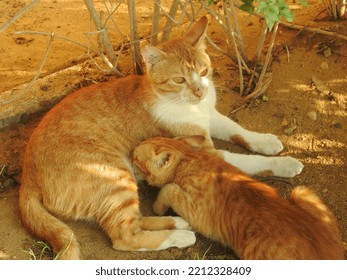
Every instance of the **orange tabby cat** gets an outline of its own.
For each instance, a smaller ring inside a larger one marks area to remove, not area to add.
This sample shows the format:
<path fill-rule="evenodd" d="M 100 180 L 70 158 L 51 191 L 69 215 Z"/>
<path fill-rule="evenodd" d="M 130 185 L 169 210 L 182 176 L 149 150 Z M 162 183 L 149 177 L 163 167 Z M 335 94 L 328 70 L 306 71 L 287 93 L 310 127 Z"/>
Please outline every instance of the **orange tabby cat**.
<path fill-rule="evenodd" d="M 281 151 L 283 146 L 276 136 L 248 131 L 215 110 L 216 94 L 212 78 L 212 70 L 203 40 L 208 21 L 203 16 L 183 38 L 174 39 L 157 47 L 145 46 L 142 51 L 148 73 L 143 76 L 129 76 L 124 78 L 79 89 L 54 107 L 42 120 L 31 136 L 26 149 L 23 162 L 23 173 L 19 196 L 19 207 L 23 224 L 32 234 L 50 243 L 56 253 L 63 259 L 75 259 L 80 257 L 77 241 L 72 231 L 62 220 L 67 219 L 80 219 L 96 222 L 109 236 L 116 250 L 159 250 L 174 246 L 181 247 L 189 246 L 195 242 L 195 234 L 187 229 L 187 223 L 178 218 L 141 217 L 137 187 L 129 156 L 132 149 L 143 140 L 156 136 L 172 137 L 199 134 L 206 136 L 206 146 L 213 147 L 211 136 L 224 140 L 242 143 L 252 151 L 268 155 L 273 155 Z M 291 157 L 268 157 L 257 155 L 237 155 L 223 150 L 224 159 L 241 168 L 249 174 L 254 174 L 269 171 L 277 176 L 292 177 L 301 172 L 303 165 L 297 160 Z"/>
<path fill-rule="evenodd" d="M 140 178 L 147 180 L 150 185 L 162 187 L 154 204 L 154 212 L 159 215 L 165 214 L 169 207 L 189 222 L 192 227 L 206 236 L 219 241 L 235 250 L 242 259 L 343 259 L 343 249 L 334 215 L 328 209 L 314 192 L 308 189 L 298 187 L 293 190 L 290 199 L 284 199 L 271 187 L 250 177 L 221 159 L 219 152 L 202 149 L 205 140 L 203 136 L 192 136 L 178 139 L 171 139 L 158 137 L 146 140 L 135 149 L 133 155 L 133 163 Z"/>

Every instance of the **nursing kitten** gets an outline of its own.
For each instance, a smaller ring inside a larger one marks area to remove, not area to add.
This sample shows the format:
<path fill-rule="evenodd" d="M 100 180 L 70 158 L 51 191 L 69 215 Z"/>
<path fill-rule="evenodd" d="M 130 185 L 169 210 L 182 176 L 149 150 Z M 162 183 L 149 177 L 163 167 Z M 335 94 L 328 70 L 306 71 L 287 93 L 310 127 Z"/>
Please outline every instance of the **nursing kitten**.
<path fill-rule="evenodd" d="M 202 149 L 205 140 L 203 136 L 191 136 L 178 139 L 171 139 L 158 137 L 146 140 L 135 149 L 133 155 L 133 163 L 140 178 L 147 180 L 150 185 L 162 187 L 153 206 L 154 212 L 159 215 L 163 215 L 170 208 L 187 221 L 197 231 L 234 249 L 241 259 L 344 259 L 343 248 L 334 216 L 314 192 L 306 188 L 297 187 L 293 190 L 289 199 L 283 199 L 275 189 L 252 178 L 223 160 L 217 151 Z"/>
<path fill-rule="evenodd" d="M 145 46 L 142 51 L 148 73 L 143 76 L 131 76 L 82 88 L 68 96 L 47 113 L 33 133 L 27 145 L 23 161 L 23 173 L 19 196 L 19 205 L 22 222 L 30 233 L 48 242 L 61 259 L 78 259 L 80 256 L 78 243 L 72 231 L 62 220 L 66 219 L 94 221 L 104 230 L 111 240 L 114 248 L 118 250 L 159 250 L 174 246 L 179 247 L 189 246 L 195 242 L 195 234 L 187 229 L 187 222 L 177 218 L 142 217 L 139 208 L 139 201 L 137 185 L 130 162 L 130 153 L 141 141 L 154 136 L 172 137 L 199 134 L 206 136 L 206 146 L 213 148 L 211 136 L 224 140 L 241 143 L 252 151 L 269 155 L 276 154 L 282 150 L 282 145 L 275 135 L 249 132 L 215 110 L 216 96 L 209 57 L 206 53 L 203 38 L 208 23 L 207 18 L 203 16 L 183 38 L 174 39 L 157 47 Z M 277 176 L 292 177 L 301 172 L 303 165 L 296 159 L 289 157 L 266 157 L 258 155 L 239 155 L 221 151 L 226 160 L 252 174 L 268 171 Z"/>

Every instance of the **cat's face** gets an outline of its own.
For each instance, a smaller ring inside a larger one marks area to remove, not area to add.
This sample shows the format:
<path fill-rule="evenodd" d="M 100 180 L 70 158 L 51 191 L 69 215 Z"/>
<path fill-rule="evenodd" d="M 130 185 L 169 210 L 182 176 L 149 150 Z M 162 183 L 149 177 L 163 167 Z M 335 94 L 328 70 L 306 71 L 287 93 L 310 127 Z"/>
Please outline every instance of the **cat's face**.
<path fill-rule="evenodd" d="M 168 99 L 172 101 L 178 102 L 182 101 L 191 104 L 196 104 L 205 98 L 208 93 L 209 83 L 211 83 L 212 70 L 209 58 L 205 51 L 205 47 L 203 41 L 203 36 L 205 32 L 207 24 L 207 18 L 202 18 L 198 23 L 194 25 L 188 33 L 182 38 L 172 40 L 163 44 L 158 47 L 146 46 L 142 49 L 142 54 L 146 63 L 147 69 L 147 74 L 152 85 L 153 90 L 159 97 Z"/>
<path fill-rule="evenodd" d="M 171 182 L 174 178 L 177 166 L 182 159 L 187 159 L 193 155 L 197 151 L 202 148 L 205 140 L 204 136 L 192 136 L 188 137 L 184 137 L 173 139 L 169 138 L 157 137 L 148 139 L 137 146 L 133 152 L 132 160 L 135 174 L 138 180 L 146 180 L 151 185 L 159 187 Z"/>

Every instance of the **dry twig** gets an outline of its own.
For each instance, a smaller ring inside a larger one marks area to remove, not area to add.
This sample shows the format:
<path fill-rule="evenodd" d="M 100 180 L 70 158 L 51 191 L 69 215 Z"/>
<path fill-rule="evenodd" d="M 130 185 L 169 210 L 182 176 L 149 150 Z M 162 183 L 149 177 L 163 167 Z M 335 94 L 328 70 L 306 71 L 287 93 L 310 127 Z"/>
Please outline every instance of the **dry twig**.
<path fill-rule="evenodd" d="M 36 5 L 40 0 L 33 0 L 30 4 L 26 6 L 18 13 L 2 26 L 0 28 L 0 33 L 7 29 L 12 23 L 22 16 L 28 11 Z"/>

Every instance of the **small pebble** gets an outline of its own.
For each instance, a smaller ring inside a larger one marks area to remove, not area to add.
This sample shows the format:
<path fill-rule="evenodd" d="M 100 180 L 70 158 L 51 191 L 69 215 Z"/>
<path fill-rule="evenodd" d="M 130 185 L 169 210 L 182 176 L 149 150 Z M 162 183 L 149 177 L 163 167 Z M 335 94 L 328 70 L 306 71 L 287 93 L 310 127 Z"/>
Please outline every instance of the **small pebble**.
<path fill-rule="evenodd" d="M 316 121 L 317 119 L 317 113 L 315 111 L 311 111 L 307 113 L 307 115 L 311 120 Z"/>
<path fill-rule="evenodd" d="M 328 190 L 329 189 L 325 188 L 322 190 L 322 194 L 323 192 L 324 194 L 328 192 Z"/>
<path fill-rule="evenodd" d="M 321 63 L 320 67 L 325 70 L 329 69 L 329 67 L 328 63 L 324 61 L 324 62 Z"/>
<path fill-rule="evenodd" d="M 293 134 L 294 130 L 298 129 L 297 128 L 297 126 L 295 125 L 292 126 L 286 129 L 284 129 L 284 133 L 287 135 L 289 135 Z"/>

